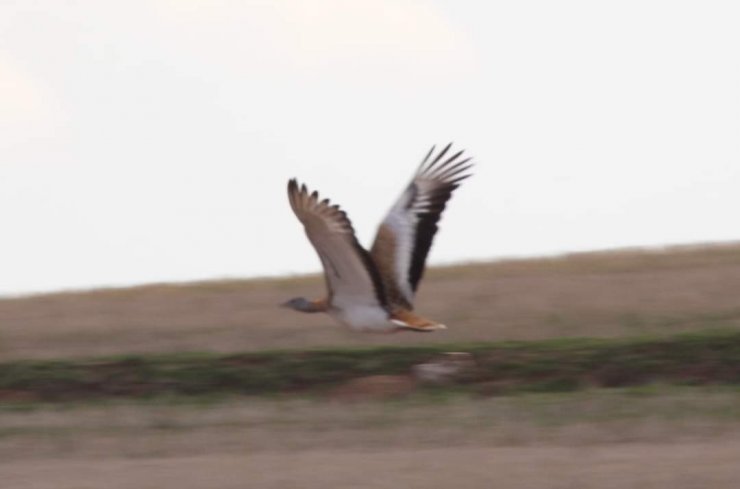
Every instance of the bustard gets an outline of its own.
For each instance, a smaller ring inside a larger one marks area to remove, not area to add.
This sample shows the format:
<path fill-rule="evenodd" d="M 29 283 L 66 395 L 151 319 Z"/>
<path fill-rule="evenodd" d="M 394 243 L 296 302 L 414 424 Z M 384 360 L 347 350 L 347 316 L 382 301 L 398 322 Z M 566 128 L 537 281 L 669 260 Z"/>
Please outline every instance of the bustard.
<path fill-rule="evenodd" d="M 341 323 L 356 331 L 369 332 L 392 332 L 407 330 L 427 332 L 447 328 L 442 324 L 422 317 L 413 312 L 414 296 L 424 272 L 426 259 L 438 228 L 437 224 L 453 191 L 470 175 L 467 171 L 472 165 L 469 158 L 461 158 L 463 151 L 459 151 L 444 159 L 451 148 L 450 143 L 435 155 L 435 146 L 426 155 L 413 178 L 380 225 L 374 242 L 369 252 L 359 244 L 350 220 L 338 205 L 331 205 L 329 199 L 320 200 L 318 193 L 310 191 L 292 178 L 288 183 L 288 196 L 291 207 L 305 229 L 306 235 L 318 254 L 323 266 L 328 294 L 324 299 L 310 300 L 300 297 L 285 302 L 283 306 L 306 313 L 325 312 Z"/>

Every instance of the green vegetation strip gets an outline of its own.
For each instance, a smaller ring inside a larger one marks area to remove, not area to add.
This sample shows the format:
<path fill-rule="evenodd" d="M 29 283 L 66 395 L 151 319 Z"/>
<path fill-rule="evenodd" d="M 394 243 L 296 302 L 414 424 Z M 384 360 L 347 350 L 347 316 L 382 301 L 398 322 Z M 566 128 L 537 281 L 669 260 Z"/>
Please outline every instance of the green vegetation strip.
<path fill-rule="evenodd" d="M 147 397 L 163 395 L 192 395 L 237 394 L 258 395 L 323 393 L 336 386 L 367 375 L 409 375 L 414 365 L 438 359 L 443 352 L 460 351 L 470 353 L 476 362 L 450 386 L 441 387 L 466 389 L 483 394 L 494 394 L 527 391 L 560 391 L 594 387 L 614 387 L 660 383 L 687 385 L 740 384 L 740 333 L 735 331 L 684 335 L 670 338 L 608 339 L 565 339 L 531 342 L 487 343 L 357 349 L 337 349 L 298 351 L 277 351 L 237 354 L 195 354 L 143 355 L 96 359 L 70 360 L 22 361 L 0 364 L 0 401 L 33 400 L 51 401 L 114 397 Z"/>

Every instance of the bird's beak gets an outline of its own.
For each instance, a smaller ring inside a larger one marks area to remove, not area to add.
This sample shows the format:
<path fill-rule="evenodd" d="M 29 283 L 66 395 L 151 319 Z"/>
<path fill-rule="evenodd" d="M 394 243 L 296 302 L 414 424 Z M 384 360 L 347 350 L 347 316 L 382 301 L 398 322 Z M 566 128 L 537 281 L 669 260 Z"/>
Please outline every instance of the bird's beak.
<path fill-rule="evenodd" d="M 277 305 L 279 306 L 277 307 L 284 308 L 291 308 L 290 301 L 286 301 Z"/>

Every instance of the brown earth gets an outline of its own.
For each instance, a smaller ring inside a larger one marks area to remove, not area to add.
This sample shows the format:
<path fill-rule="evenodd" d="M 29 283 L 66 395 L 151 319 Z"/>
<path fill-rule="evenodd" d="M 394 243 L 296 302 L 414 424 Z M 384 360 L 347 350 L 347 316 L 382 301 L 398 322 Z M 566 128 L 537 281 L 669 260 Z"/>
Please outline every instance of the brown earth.
<path fill-rule="evenodd" d="M 51 406 L 26 412 L 4 411 L 0 417 L 0 487 L 16 489 L 100 489 L 303 488 L 352 487 L 375 489 L 396 487 L 427 488 L 443 487 L 528 489 L 613 488 L 681 489 L 702 488 L 735 488 L 740 480 L 740 415 L 737 390 L 681 389 L 640 392 L 598 391 L 564 395 L 537 395 L 492 399 L 453 398 L 443 402 L 418 399 L 395 403 L 344 403 L 305 401 L 237 401 L 211 405 L 121 404 L 67 407 Z"/>
<path fill-rule="evenodd" d="M 349 332 L 324 315 L 304 315 L 276 307 L 278 303 L 295 296 L 321 297 L 325 290 L 320 276 L 267 280 L 209 282 L 181 285 L 154 285 L 131 288 L 55 294 L 0 300 L 0 359 L 49 358 L 142 352 L 204 351 L 250 351 L 271 348 L 291 348 L 516 339 L 534 339 L 570 336 L 614 337 L 648 333 L 661 335 L 710 328 L 740 328 L 740 244 L 705 247 L 681 247 L 662 250 L 639 250 L 572 255 L 556 258 L 483 263 L 429 270 L 418 295 L 417 309 L 421 314 L 447 324 L 450 330 L 428 334 L 364 335 Z"/>
<path fill-rule="evenodd" d="M 579 447 L 443 447 L 435 449 L 363 451 L 323 450 L 290 454 L 208 454 L 196 456 L 155 457 L 144 459 L 117 458 L 91 461 L 87 460 L 1 463 L 5 487 L 16 489 L 200 489 L 207 488 L 230 489 L 299 489 L 355 488 L 372 489 L 422 489 L 445 488 L 488 489 L 498 487 L 509 489 L 617 489 L 630 488 L 653 489 L 736 489 L 740 480 L 740 470 L 737 459 L 740 448 L 740 440 L 717 442 L 708 441 L 685 443 L 681 445 L 644 443 Z"/>
<path fill-rule="evenodd" d="M 411 375 L 374 375 L 357 378 L 343 384 L 331 390 L 328 394 L 329 398 L 334 400 L 355 402 L 357 401 L 372 400 L 395 399 L 410 395 L 417 389 L 417 382 Z"/>

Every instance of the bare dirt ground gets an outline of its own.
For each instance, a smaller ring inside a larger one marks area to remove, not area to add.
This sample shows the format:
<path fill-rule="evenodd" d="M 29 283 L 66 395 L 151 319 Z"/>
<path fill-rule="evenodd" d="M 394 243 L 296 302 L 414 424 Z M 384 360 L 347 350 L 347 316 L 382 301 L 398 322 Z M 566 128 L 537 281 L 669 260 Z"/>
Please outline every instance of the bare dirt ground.
<path fill-rule="evenodd" d="M 735 489 L 740 481 L 737 457 L 740 452 L 740 440 L 719 442 L 694 442 L 677 446 L 673 443 L 605 445 L 582 447 L 477 447 L 371 451 L 324 450 L 289 454 L 215 454 L 195 456 L 152 458 L 144 460 L 120 459 L 30 462 L 22 462 L 2 467 L 4 487 L 16 489 L 202 489 L 206 488 L 235 489 L 251 488 L 290 489 L 362 488 L 367 489 L 407 488 L 412 489 L 448 488 L 567 489 L 620 489 L 629 488 L 652 489 Z"/>
<path fill-rule="evenodd" d="M 444 400 L 414 399 L 396 403 L 337 403 L 313 401 L 235 400 L 208 405 L 158 404 L 119 404 L 68 407 L 50 406 L 27 411 L 4 411 L 0 417 L 0 486 L 15 489 L 97 489 L 306 488 L 348 487 L 369 488 L 440 488 L 444 487 L 533 489 L 550 488 L 735 488 L 740 480 L 740 391 L 661 388 L 652 392 L 626 391 L 595 391 L 575 394 L 535 395 L 489 399 L 453 398 Z"/>
<path fill-rule="evenodd" d="M 418 295 L 417 312 L 448 324 L 449 330 L 432 334 L 360 335 L 347 331 L 324 315 L 305 315 L 278 308 L 277 304 L 293 296 L 318 297 L 325 293 L 321 276 L 268 280 L 210 282 L 181 285 L 156 285 L 124 289 L 57 294 L 0 300 L 0 359 L 43 358 L 101 355 L 138 352 L 211 351 L 245 351 L 272 348 L 304 348 L 308 347 L 545 338 L 569 336 L 613 337 L 640 334 L 668 334 L 710 328 L 740 328 L 740 244 L 696 248 L 673 248 L 661 251 L 628 251 L 582 254 L 549 259 L 525 260 L 430 269 Z"/>

